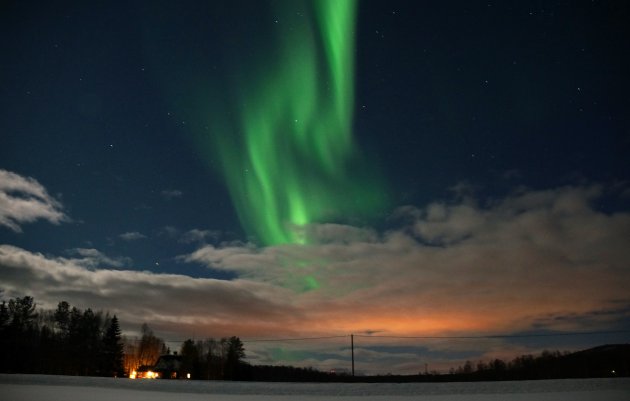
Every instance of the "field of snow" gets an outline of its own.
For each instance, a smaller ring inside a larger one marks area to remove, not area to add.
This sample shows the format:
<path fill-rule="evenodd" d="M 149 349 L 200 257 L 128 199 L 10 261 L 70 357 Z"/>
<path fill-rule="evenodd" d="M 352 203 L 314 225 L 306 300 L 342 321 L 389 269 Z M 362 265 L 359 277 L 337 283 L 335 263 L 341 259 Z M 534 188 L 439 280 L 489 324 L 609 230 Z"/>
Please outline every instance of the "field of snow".
<path fill-rule="evenodd" d="M 334 399 L 353 401 L 409 400 L 434 401 L 492 400 L 520 401 L 528 400 L 581 401 L 626 401 L 630 399 L 630 378 L 606 379 L 564 380 L 508 382 L 449 383 L 364 384 L 360 383 L 347 384 L 307 383 L 273 383 L 137 380 L 121 379 L 34 375 L 0 375 L 0 396 L 5 401 L 31 401 L 35 400 L 58 401 L 86 400 L 93 401 L 191 401 L 206 400 L 229 401 L 270 400 L 297 400 L 318 401 Z"/>

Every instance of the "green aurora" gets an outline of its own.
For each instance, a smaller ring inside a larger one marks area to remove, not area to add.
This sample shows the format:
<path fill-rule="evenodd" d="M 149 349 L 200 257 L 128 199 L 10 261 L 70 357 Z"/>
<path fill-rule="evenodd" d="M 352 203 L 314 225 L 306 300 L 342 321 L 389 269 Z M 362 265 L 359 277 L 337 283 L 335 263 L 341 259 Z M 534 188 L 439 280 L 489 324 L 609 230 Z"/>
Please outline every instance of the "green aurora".
<path fill-rule="evenodd" d="M 267 59 L 261 61 L 243 76 L 252 78 L 234 83 L 236 118 L 216 124 L 222 118 L 215 115 L 213 127 L 214 146 L 239 218 L 247 233 L 265 245 L 309 243 L 305 228 L 311 223 L 339 221 L 349 217 L 369 217 L 382 203 L 382 191 L 373 167 L 361 160 L 353 136 L 356 0 L 317 0 L 304 3 L 289 1 L 276 11 L 275 41 Z"/>

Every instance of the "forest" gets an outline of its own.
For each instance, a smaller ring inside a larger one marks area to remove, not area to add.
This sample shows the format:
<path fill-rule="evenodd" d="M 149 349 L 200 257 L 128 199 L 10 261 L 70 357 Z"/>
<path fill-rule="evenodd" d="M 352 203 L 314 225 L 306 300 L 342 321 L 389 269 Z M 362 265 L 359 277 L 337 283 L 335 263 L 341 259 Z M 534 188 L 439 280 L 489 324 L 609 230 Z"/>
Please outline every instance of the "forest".
<path fill-rule="evenodd" d="M 28 295 L 4 301 L 0 305 L 0 341 L 4 356 L 0 360 L 0 373 L 38 373 L 95 376 L 122 376 L 124 372 L 123 362 L 124 354 L 120 327 L 117 317 L 101 311 L 95 312 L 90 309 L 82 310 L 72 307 L 65 301 L 59 303 L 56 310 L 47 310 L 37 309 L 34 299 Z"/>
<path fill-rule="evenodd" d="M 131 339 L 123 337 L 117 316 L 102 311 L 82 310 L 64 301 L 59 302 L 55 310 L 38 309 L 32 296 L 23 296 L 0 302 L 0 344 L 2 351 L 0 362 L 0 373 L 14 373 L 125 377 L 153 369 L 161 356 L 170 355 L 169 360 L 174 361 L 169 377 L 211 380 L 286 381 L 315 382 L 409 382 L 519 380 L 602 377 L 630 377 L 630 344 L 606 345 L 576 352 L 543 351 L 539 356 L 523 355 L 506 362 L 500 359 L 474 362 L 468 361 L 460 367 L 451 369 L 448 373 L 426 372 L 415 375 L 400 375 L 352 376 L 346 373 L 323 372 L 316 369 L 287 366 L 270 366 L 250 365 L 244 361 L 246 356 L 243 342 L 237 337 L 184 341 L 178 351 L 171 351 L 146 323 L 141 325 L 140 337 Z"/>
<path fill-rule="evenodd" d="M 0 342 L 3 356 L 0 360 L 0 373 L 54 374 L 92 376 L 128 377 L 132 371 L 153 367 L 160 355 L 172 354 L 162 339 L 156 336 L 146 323 L 141 325 L 141 335 L 139 339 L 123 338 L 117 316 L 102 311 L 82 310 L 64 301 L 60 302 L 55 310 L 37 308 L 33 297 L 23 296 L 0 302 Z M 180 370 L 189 372 L 192 378 L 219 379 L 237 379 L 245 356 L 243 343 L 236 337 L 200 341 L 186 340 L 179 351 Z"/>

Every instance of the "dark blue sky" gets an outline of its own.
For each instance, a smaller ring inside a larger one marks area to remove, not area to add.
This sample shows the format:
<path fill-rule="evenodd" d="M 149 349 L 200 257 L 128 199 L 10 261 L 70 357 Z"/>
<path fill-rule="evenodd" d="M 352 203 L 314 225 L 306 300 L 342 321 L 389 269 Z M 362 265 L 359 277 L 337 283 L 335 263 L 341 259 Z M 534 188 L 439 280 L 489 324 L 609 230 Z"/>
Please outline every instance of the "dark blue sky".
<path fill-rule="evenodd" d="M 189 263 L 185 257 L 209 244 L 216 250 L 235 242 L 258 242 L 243 231 L 213 154 L 198 139 L 205 109 L 223 107 L 229 115 L 229 83 L 266 55 L 273 57 L 273 14 L 265 2 L 235 1 L 225 2 L 57 2 L 5 1 L 0 9 L 0 169 L 37 180 L 61 205 L 67 221 L 55 225 L 44 219 L 21 224 L 22 233 L 0 224 L 0 242 L 54 259 L 86 256 L 88 248 L 102 253 L 97 267 L 181 274 L 194 277 L 234 278 L 243 274 L 211 262 Z M 407 206 L 420 210 L 437 201 L 451 206 L 473 197 L 482 215 L 514 194 L 561 192 L 560 188 L 599 188 L 598 195 L 585 195 L 594 211 L 609 217 L 629 213 L 630 94 L 630 8 L 625 2 L 605 1 L 457 1 L 435 2 L 399 1 L 362 1 L 357 15 L 354 134 L 359 148 L 383 176 L 388 203 L 369 221 L 359 221 L 357 227 L 371 227 L 380 235 L 399 228 L 400 207 Z M 448 243 L 452 230 L 433 238 L 417 224 L 416 238 Z M 431 216 L 428 209 L 413 218 Z M 617 225 L 627 232 L 625 219 Z"/>
<path fill-rule="evenodd" d="M 142 266 L 167 259 L 178 252 L 164 249 L 159 233 L 167 225 L 184 231 L 195 228 L 218 230 L 231 239 L 244 238 L 220 176 L 208 168 L 209 158 L 191 138 L 196 116 L 181 107 L 205 98 L 198 93 L 205 83 L 231 71 L 230 60 L 240 57 L 248 63 L 265 43 L 264 35 L 273 21 L 265 21 L 266 8 L 244 4 L 218 5 L 151 3 L 55 3 L 9 2 L 2 13 L 2 71 L 0 129 L 2 133 L 1 167 L 37 179 L 61 198 L 74 222 L 62 228 L 39 223 L 18 236 L 3 229 L 2 241 L 54 252 L 79 246 L 83 241 L 131 257 Z M 450 2 L 429 5 L 415 2 L 367 2 L 360 4 L 358 17 L 355 134 L 362 147 L 385 174 L 391 206 L 420 205 L 450 196 L 447 189 L 462 181 L 477 187 L 484 195 L 498 196 L 520 185 L 541 189 L 585 181 L 611 183 L 628 180 L 629 126 L 627 115 L 630 86 L 626 19 L 629 9 L 618 2 L 588 2 L 567 3 L 561 2 L 532 3 Z M 151 237 L 150 241 L 119 244 L 118 234 L 137 231 Z M 181 196 L 163 196 L 163 191 L 181 191 Z"/>

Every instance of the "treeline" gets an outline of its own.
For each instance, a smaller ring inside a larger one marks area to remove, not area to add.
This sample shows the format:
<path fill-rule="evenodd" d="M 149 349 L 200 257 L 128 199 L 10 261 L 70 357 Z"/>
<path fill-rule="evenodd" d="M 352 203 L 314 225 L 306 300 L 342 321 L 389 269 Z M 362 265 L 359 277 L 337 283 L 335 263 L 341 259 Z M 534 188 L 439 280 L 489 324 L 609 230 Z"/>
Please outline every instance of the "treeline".
<path fill-rule="evenodd" d="M 480 361 L 476 365 L 469 361 L 463 365 L 451 371 L 451 374 L 463 380 L 525 380 L 548 379 L 610 377 L 625 377 L 630 376 L 630 345 L 626 344 L 606 345 L 572 353 L 555 351 L 543 351 L 539 356 L 527 355 L 522 355 L 508 362 L 498 359 L 487 362 Z"/>
<path fill-rule="evenodd" d="M 120 376 L 124 374 L 123 361 L 123 346 L 119 324 L 117 317 L 101 311 L 95 312 L 90 309 L 82 310 L 72 307 L 66 302 L 60 302 L 56 310 L 37 310 L 33 297 L 25 296 L 0 303 L 0 344 L 2 351 L 0 362 L 0 373 L 26 373 L 107 376 Z"/>
<path fill-rule="evenodd" d="M 327 382 L 340 381 L 342 376 L 348 379 L 349 375 L 337 375 L 333 373 L 319 371 L 313 368 L 304 368 L 288 366 L 253 365 L 247 363 L 242 360 L 246 356 L 243 344 L 237 336 L 218 340 L 212 338 L 200 341 L 187 340 L 183 343 L 180 353 L 182 363 L 180 372 L 191 373 L 191 379 L 214 380 L 266 381 L 301 382 Z"/>
<path fill-rule="evenodd" d="M 305 368 L 289 366 L 257 365 L 247 365 L 242 367 L 241 373 L 242 375 L 242 380 L 252 381 L 273 382 L 343 382 L 352 381 L 353 377 L 347 372 L 338 373 L 332 372 L 324 372 L 311 367 Z"/>
<path fill-rule="evenodd" d="M 555 351 L 544 351 L 539 355 L 521 355 L 508 362 L 498 359 L 477 362 L 467 361 L 457 368 L 453 368 L 446 374 L 436 372 L 420 373 L 416 375 L 386 375 L 355 377 L 350 381 L 358 382 L 441 382 L 527 380 L 579 378 L 625 377 L 630 376 L 630 344 L 619 344 L 617 345 L 606 345 L 572 353 Z"/>
<path fill-rule="evenodd" d="M 231 337 L 218 340 L 211 338 L 196 342 L 191 339 L 186 340 L 182 345 L 180 350 L 181 360 L 181 372 L 190 373 L 192 379 L 219 380 L 247 380 L 247 374 L 249 365 L 242 361 L 245 356 L 245 352 L 243 344 L 238 337 Z"/>

